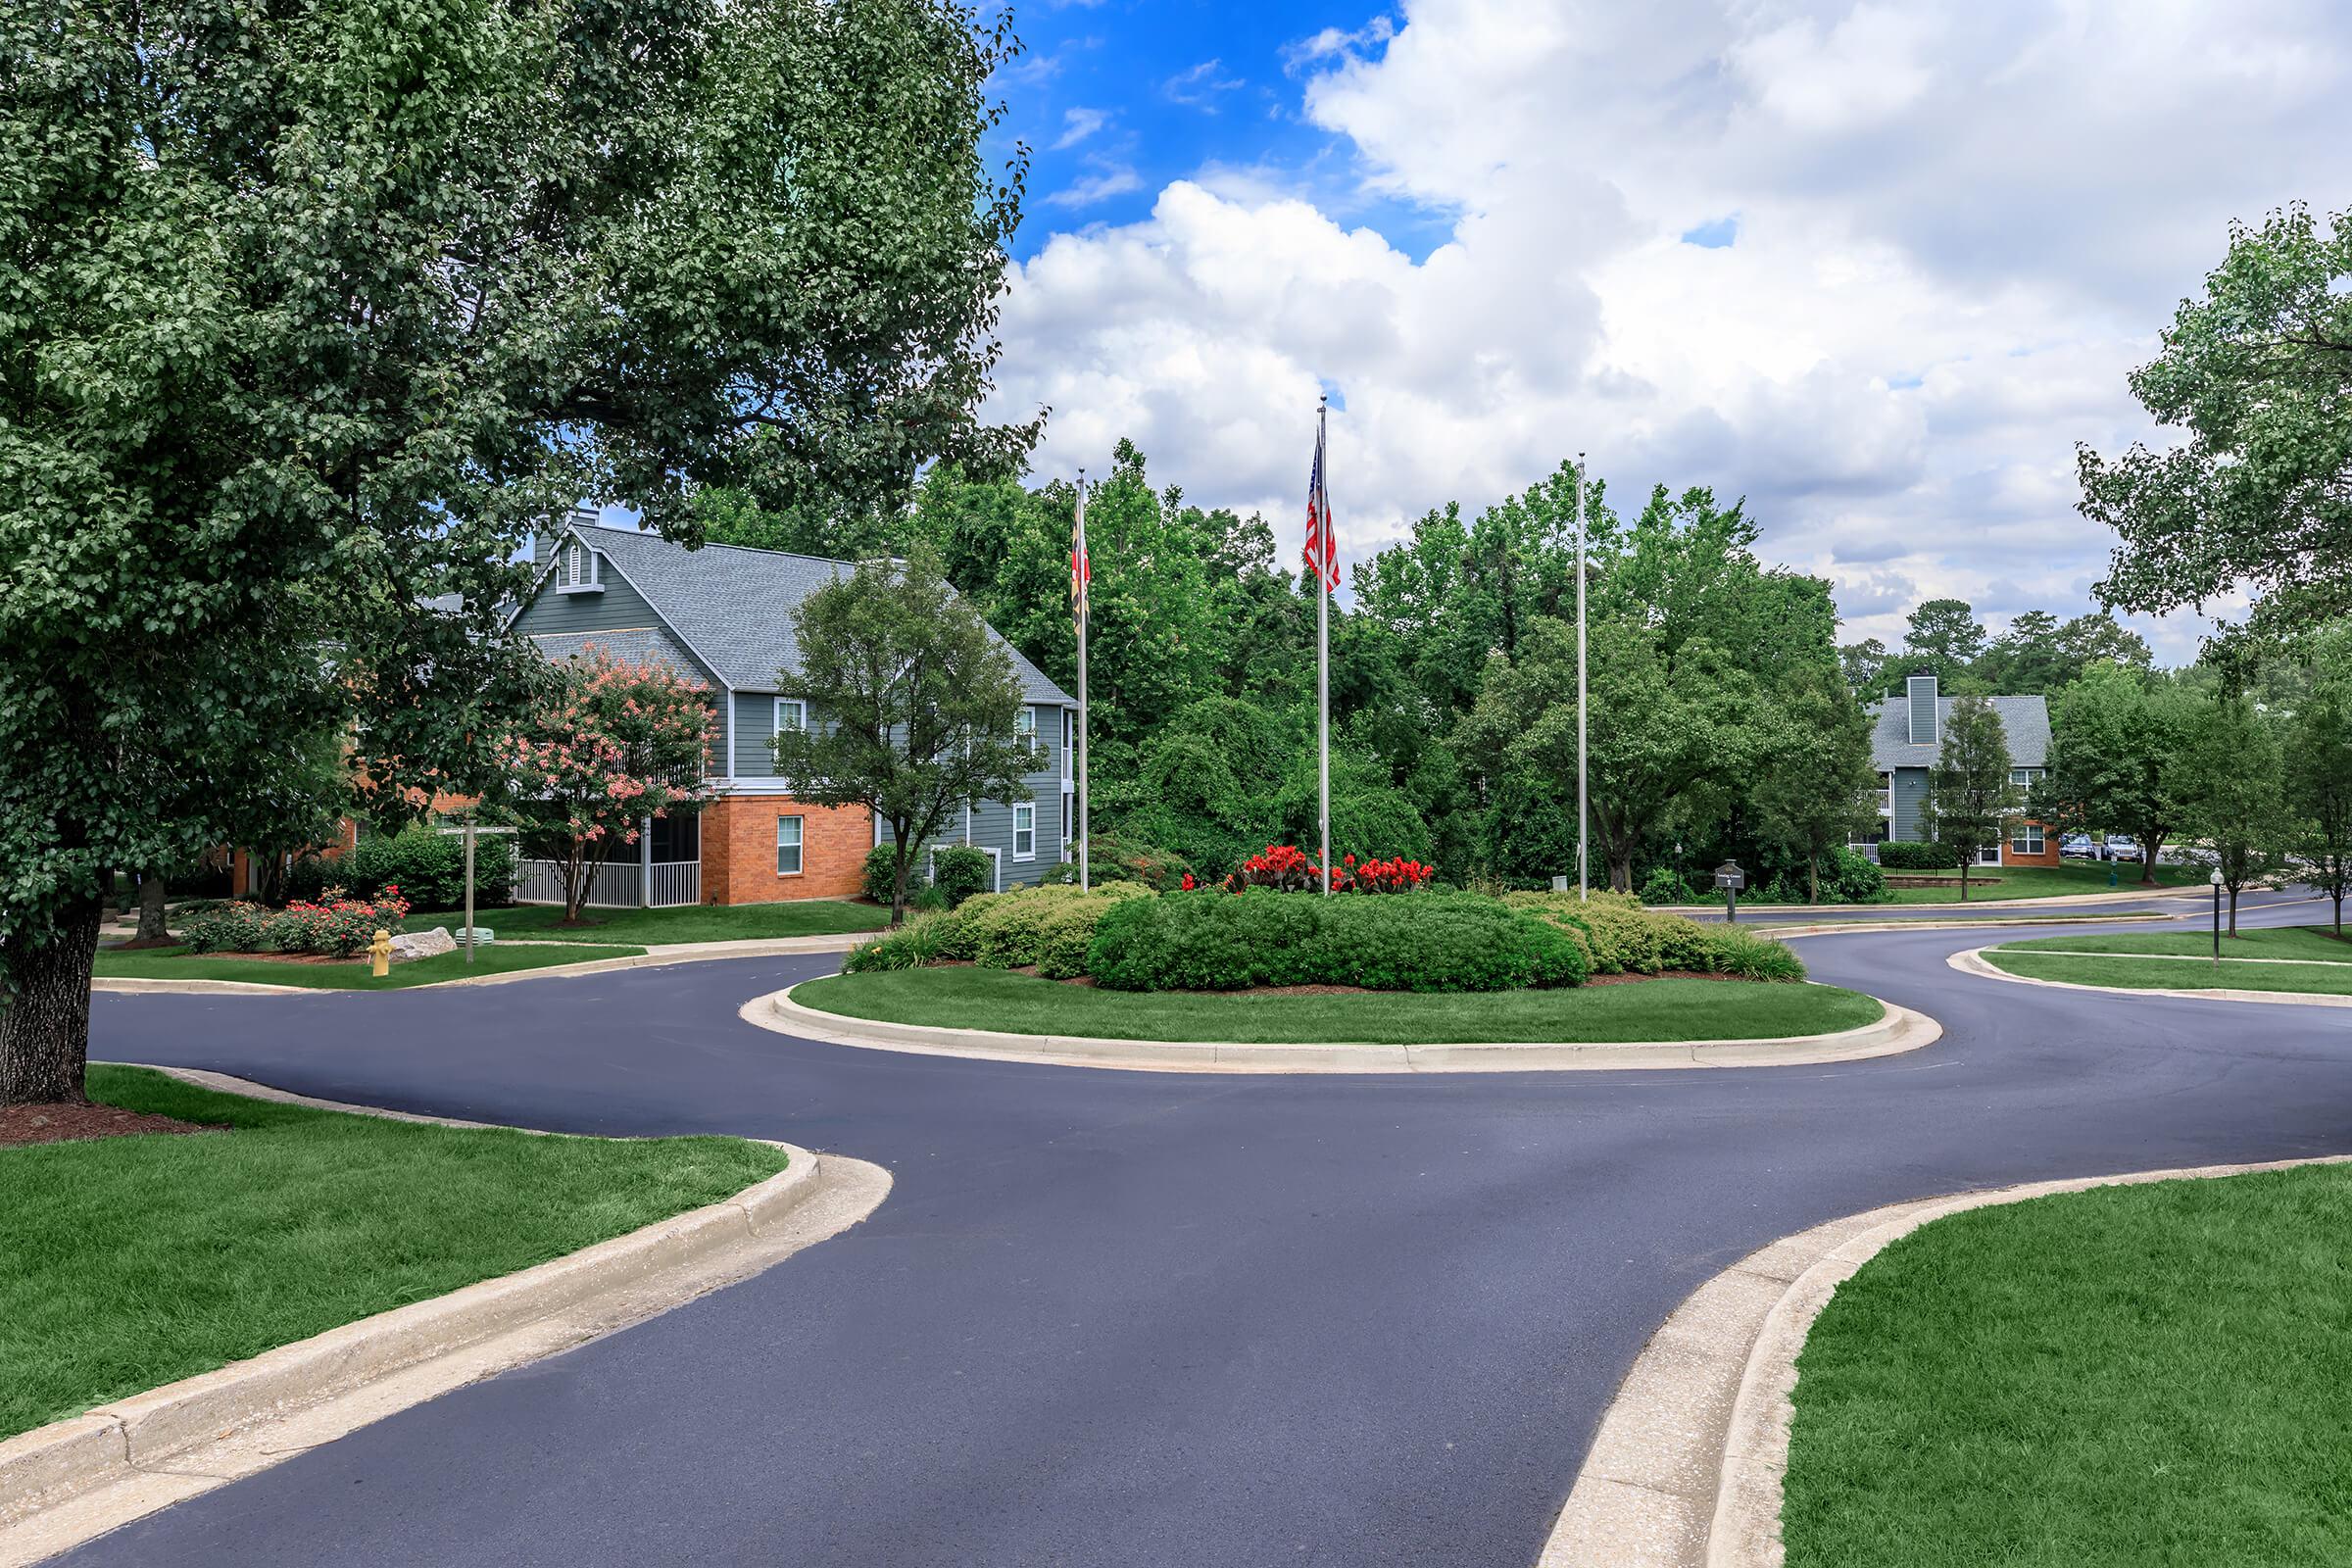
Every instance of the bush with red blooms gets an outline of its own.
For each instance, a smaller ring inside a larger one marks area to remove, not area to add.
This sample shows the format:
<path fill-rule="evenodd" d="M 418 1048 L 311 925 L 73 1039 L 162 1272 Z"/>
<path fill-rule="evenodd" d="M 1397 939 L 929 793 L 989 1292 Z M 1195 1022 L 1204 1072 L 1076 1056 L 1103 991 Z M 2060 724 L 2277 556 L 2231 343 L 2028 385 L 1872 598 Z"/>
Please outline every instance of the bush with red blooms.
<path fill-rule="evenodd" d="M 1220 885 L 1230 893 L 1256 886 L 1281 891 L 1319 891 L 1322 885 L 1322 863 L 1302 850 L 1290 846 L 1270 845 L 1261 853 L 1250 857 Z M 1435 868 L 1405 858 L 1359 860 L 1350 853 L 1331 872 L 1330 886 L 1333 892 L 1393 893 L 1409 892 L 1427 885 Z"/>

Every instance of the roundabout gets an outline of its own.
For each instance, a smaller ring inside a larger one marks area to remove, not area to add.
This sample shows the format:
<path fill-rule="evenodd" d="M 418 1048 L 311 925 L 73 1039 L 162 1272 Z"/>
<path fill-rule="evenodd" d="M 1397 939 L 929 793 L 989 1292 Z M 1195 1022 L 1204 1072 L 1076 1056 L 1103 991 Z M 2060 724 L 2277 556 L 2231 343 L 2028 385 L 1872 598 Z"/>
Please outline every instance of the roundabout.
<path fill-rule="evenodd" d="M 871 1219 L 760 1276 L 562 1356 L 451 1393 L 89 1544 L 60 1561 L 89 1564 L 556 1564 L 761 1558 L 857 1565 L 1532 1563 L 1544 1549 L 1617 1392 L 1662 1324 L 1704 1283 L 1781 1238 L 1889 1204 L 2113 1173 L 2308 1158 L 2352 1150 L 2352 1084 L 2341 1019 L 2308 1007 L 2247 1005 L 2220 1032 L 2211 1009 L 2153 993 L 2120 996 L 1992 983 L 1946 964 L 1984 934 L 1923 927 L 1804 942 L 1813 977 L 1936 1018 L 1944 1032 L 1931 1049 L 1874 1059 L 1698 1072 L 1147 1073 L 858 1049 L 745 1023 L 744 1004 L 833 973 L 831 956 L 769 956 L 478 989 L 279 997 L 101 996 L 93 1007 L 97 1054 L 228 1072 L 300 1094 L 577 1133 L 740 1133 L 879 1163 L 895 1185 Z"/>

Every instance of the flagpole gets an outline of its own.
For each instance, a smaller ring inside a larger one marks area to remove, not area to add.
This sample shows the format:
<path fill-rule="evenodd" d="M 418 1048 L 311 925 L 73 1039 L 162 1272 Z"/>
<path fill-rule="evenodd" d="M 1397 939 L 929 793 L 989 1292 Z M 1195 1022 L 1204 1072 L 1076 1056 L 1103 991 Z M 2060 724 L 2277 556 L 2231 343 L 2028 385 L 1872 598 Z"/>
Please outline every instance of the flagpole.
<path fill-rule="evenodd" d="M 1078 746 L 1077 764 L 1078 852 L 1081 890 L 1091 889 L 1091 850 L 1089 834 L 1088 761 L 1090 749 L 1088 737 L 1089 706 L 1087 637 L 1091 607 L 1086 589 L 1082 586 L 1077 602 Z M 1086 498 L 1083 467 L 1079 469 L 1076 504 L 1077 566 L 1091 575 L 1091 559 L 1087 552 L 1084 525 Z"/>
<path fill-rule="evenodd" d="M 1322 556 L 1337 553 L 1330 535 L 1331 522 L 1328 505 L 1328 478 L 1325 474 L 1321 498 L 1325 514 L 1320 520 L 1321 533 L 1313 567 L 1317 585 L 1317 681 L 1319 778 L 1319 830 L 1323 895 L 1331 893 L 1331 870 L 1329 819 L 1328 697 L 1328 610 L 1329 588 Z M 1328 395 L 1319 400 L 1317 447 L 1318 460 L 1324 460 Z"/>
<path fill-rule="evenodd" d="M 1586 588 L 1586 516 L 1584 492 L 1585 453 L 1579 452 L 1575 471 L 1575 501 L 1577 536 L 1578 761 L 1578 877 L 1580 901 L 1589 900 L 1588 818 L 1588 701 Z"/>

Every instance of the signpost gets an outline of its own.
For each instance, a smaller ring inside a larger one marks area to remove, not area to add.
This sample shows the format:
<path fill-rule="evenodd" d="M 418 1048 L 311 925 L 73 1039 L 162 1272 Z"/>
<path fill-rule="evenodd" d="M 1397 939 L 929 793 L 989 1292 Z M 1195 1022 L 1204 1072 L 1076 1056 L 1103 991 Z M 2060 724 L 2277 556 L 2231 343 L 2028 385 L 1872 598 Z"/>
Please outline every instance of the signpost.
<path fill-rule="evenodd" d="M 1738 894 L 1744 886 L 1744 873 L 1735 860 L 1727 860 L 1717 867 L 1714 873 L 1714 886 L 1724 892 L 1727 900 L 1727 923 L 1736 923 Z"/>
<path fill-rule="evenodd" d="M 513 827 L 476 828 L 474 809 L 468 808 L 463 827 L 443 827 L 440 831 L 446 835 L 463 835 L 466 891 L 465 900 L 463 942 L 466 965 L 472 965 L 477 935 L 474 891 L 475 844 L 477 831 L 514 836 L 519 831 Z"/>

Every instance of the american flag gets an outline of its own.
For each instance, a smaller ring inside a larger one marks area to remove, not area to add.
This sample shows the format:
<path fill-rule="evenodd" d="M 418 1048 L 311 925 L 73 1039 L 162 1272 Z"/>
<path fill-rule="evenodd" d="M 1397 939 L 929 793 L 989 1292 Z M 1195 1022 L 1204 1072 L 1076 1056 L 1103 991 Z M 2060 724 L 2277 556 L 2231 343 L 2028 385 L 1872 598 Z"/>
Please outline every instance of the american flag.
<path fill-rule="evenodd" d="M 1325 480 L 1325 448 L 1323 428 L 1319 419 L 1307 500 L 1307 513 L 1303 559 L 1320 575 L 1326 592 L 1336 592 L 1339 585 L 1335 538 Z"/>
<path fill-rule="evenodd" d="M 1088 614 L 1088 590 L 1091 579 L 1091 565 L 1087 549 L 1085 529 L 1085 495 L 1082 479 L 1076 506 L 1076 515 L 1070 555 L 1070 587 L 1074 616 L 1082 622 Z"/>

